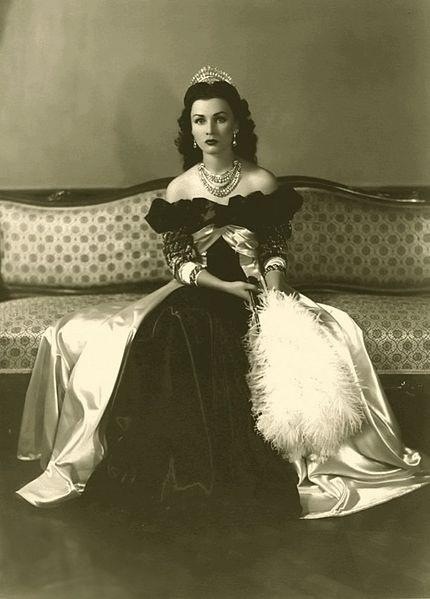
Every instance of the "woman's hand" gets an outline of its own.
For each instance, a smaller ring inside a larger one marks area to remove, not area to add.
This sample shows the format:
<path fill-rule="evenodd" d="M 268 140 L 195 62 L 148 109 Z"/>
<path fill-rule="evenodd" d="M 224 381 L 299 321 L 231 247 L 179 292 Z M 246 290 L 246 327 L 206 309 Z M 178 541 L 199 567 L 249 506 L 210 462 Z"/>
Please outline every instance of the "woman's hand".
<path fill-rule="evenodd" d="M 225 282 L 225 291 L 242 299 L 246 301 L 250 300 L 249 292 L 257 293 L 259 290 L 257 286 L 243 281 L 236 281 L 232 282 Z"/>
<path fill-rule="evenodd" d="M 250 300 L 249 292 L 257 292 L 258 290 L 256 285 L 242 281 L 229 282 L 221 279 L 213 275 L 205 269 L 202 269 L 198 275 L 197 280 L 197 286 L 213 289 L 234 295 L 246 301 Z"/>

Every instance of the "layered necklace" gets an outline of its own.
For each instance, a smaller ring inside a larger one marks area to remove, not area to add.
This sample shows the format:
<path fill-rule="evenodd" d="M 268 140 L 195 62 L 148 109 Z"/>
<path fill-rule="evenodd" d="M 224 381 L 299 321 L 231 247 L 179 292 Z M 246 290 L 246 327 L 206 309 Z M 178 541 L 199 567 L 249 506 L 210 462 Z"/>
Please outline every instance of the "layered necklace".
<path fill-rule="evenodd" d="M 203 163 L 200 163 L 198 167 L 198 172 L 201 180 L 205 188 L 213 195 L 217 197 L 224 197 L 230 194 L 237 185 L 240 179 L 242 165 L 239 160 L 234 160 L 231 168 L 220 174 L 215 174 L 209 171 Z"/>

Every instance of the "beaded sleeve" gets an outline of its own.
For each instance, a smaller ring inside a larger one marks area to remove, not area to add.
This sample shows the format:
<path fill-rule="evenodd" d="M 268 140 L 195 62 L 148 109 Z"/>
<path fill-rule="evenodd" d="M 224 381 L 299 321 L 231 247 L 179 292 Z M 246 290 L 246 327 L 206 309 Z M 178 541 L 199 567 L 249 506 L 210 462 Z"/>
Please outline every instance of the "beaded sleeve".
<path fill-rule="evenodd" d="M 203 270 L 203 266 L 196 261 L 195 252 L 192 235 L 186 232 L 184 228 L 180 228 L 179 230 L 166 232 L 162 234 L 163 244 L 163 253 L 167 263 L 174 277 L 181 282 L 185 284 L 196 284 L 199 272 Z"/>
<path fill-rule="evenodd" d="M 259 261 L 264 275 L 271 270 L 280 270 L 285 272 L 287 268 L 287 241 L 291 236 L 292 231 L 290 222 L 278 225 L 267 225 L 258 229 L 257 233 L 259 244 Z"/>

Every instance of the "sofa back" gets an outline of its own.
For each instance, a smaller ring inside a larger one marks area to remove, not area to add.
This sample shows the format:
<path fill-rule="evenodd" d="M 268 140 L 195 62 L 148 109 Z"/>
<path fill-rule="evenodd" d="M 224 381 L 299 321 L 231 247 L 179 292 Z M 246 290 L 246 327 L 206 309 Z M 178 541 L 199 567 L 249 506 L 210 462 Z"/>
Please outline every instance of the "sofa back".
<path fill-rule="evenodd" d="M 37 205 L 4 200 L 0 202 L 1 243 L 0 268 L 3 284 L 9 288 L 89 289 L 137 284 L 148 281 L 169 279 L 170 275 L 162 254 L 161 238 L 151 230 L 144 219 L 153 198 L 164 196 L 165 190 L 153 190 L 99 203 L 76 206 L 48 205 Z"/>
<path fill-rule="evenodd" d="M 295 217 L 293 223 L 293 233 L 289 246 L 289 276 L 294 285 L 309 287 L 338 287 L 380 291 L 421 290 L 430 289 L 430 204 L 376 198 L 345 190 L 307 187 L 295 188 L 304 198 L 303 208 Z"/>
<path fill-rule="evenodd" d="M 0 197 L 0 270 L 3 285 L 7 290 L 30 294 L 39 291 L 50 292 L 110 290 L 161 282 L 171 278 L 162 253 L 161 237 L 151 230 L 144 218 L 154 197 L 165 197 L 166 180 L 149 183 L 112 194 L 105 192 L 76 199 L 73 193 L 60 194 L 60 201 L 37 200 Z M 430 288 L 430 204 L 411 200 L 397 200 L 370 195 L 325 181 L 306 178 L 283 177 L 292 183 L 304 199 L 302 210 L 296 214 L 293 223 L 293 234 L 289 244 L 289 277 L 293 285 L 300 288 L 349 288 L 382 291 L 416 291 Z"/>

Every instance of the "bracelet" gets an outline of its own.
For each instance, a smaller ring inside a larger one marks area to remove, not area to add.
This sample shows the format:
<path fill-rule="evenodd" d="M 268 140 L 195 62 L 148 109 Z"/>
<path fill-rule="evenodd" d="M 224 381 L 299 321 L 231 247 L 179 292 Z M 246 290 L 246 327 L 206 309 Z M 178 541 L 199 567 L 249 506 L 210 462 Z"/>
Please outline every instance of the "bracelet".
<path fill-rule="evenodd" d="M 197 286 L 197 282 L 198 276 L 204 268 L 201 264 L 196 264 L 189 277 L 190 283 L 192 285 Z"/>
<path fill-rule="evenodd" d="M 196 285 L 197 276 L 200 272 L 205 267 L 199 263 L 191 261 L 187 261 L 182 264 L 177 270 L 177 274 L 176 278 L 182 283 L 188 285 Z"/>
<path fill-rule="evenodd" d="M 287 261 L 280 256 L 273 256 L 264 262 L 263 272 L 264 276 L 265 275 L 272 270 L 278 270 L 282 272 L 287 272 Z"/>
<path fill-rule="evenodd" d="M 274 270 L 281 271 L 285 273 L 287 270 L 287 264 L 285 259 L 281 257 L 273 257 L 266 261 L 266 262 L 263 269 L 263 274 L 265 275 L 269 272 Z"/>
<path fill-rule="evenodd" d="M 264 268 L 264 270 L 263 274 L 266 275 L 267 275 L 268 272 L 273 271 L 278 271 L 286 273 L 286 269 L 284 266 L 278 265 L 272 264 L 274 265 L 270 265 Z"/>

